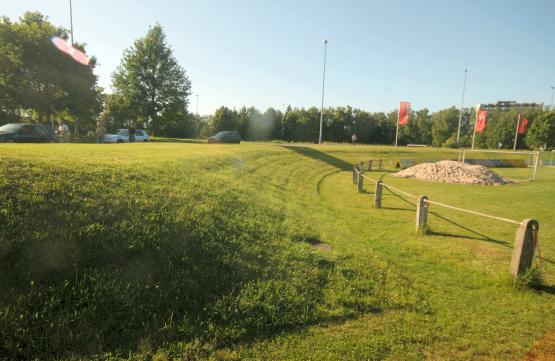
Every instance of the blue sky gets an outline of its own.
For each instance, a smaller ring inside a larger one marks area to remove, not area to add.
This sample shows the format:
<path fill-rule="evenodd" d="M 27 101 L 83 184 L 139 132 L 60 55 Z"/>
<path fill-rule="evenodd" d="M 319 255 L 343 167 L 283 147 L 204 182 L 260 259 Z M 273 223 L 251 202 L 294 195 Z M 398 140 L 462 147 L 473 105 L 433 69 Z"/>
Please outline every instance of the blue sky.
<path fill-rule="evenodd" d="M 323 51 L 322 39 L 329 39 L 325 106 L 350 105 L 371 111 L 388 111 L 396 108 L 401 100 L 411 101 L 414 109 L 427 108 L 434 110 L 460 104 L 464 69 L 469 68 L 465 105 L 502 100 L 530 101 L 550 103 L 551 86 L 555 84 L 555 0 L 518 1 L 500 0 L 342 1 L 183 0 L 132 1 L 128 0 L 73 0 L 74 28 L 75 41 L 87 43 L 88 52 L 100 59 L 96 71 L 101 86 L 109 90 L 111 74 L 119 63 L 124 49 L 132 45 L 134 39 L 145 34 L 149 26 L 158 22 L 163 26 L 174 53 L 192 81 L 193 93 L 199 95 L 199 113 L 206 115 L 222 105 L 233 107 L 249 106 L 281 108 L 283 103 L 301 107 L 320 106 Z M 47 14 L 52 22 L 69 28 L 68 0 L 0 0 L 0 14 L 15 19 L 27 10 L 37 10 Z M 195 112 L 195 100 L 192 96 L 190 109 Z"/>

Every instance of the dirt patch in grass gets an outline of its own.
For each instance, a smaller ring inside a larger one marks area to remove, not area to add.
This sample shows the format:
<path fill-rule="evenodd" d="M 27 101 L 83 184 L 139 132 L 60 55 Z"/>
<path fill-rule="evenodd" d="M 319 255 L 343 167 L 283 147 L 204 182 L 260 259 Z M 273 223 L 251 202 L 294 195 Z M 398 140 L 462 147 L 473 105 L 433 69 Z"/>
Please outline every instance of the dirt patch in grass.
<path fill-rule="evenodd" d="M 555 361 L 555 331 L 549 332 L 551 333 L 546 334 L 544 338 L 534 345 L 531 351 L 528 352 L 522 361 Z"/>
<path fill-rule="evenodd" d="M 312 247 L 321 251 L 327 252 L 331 252 L 332 251 L 332 247 L 330 244 L 323 242 L 319 242 L 319 241 L 317 242 L 311 242 Z"/>

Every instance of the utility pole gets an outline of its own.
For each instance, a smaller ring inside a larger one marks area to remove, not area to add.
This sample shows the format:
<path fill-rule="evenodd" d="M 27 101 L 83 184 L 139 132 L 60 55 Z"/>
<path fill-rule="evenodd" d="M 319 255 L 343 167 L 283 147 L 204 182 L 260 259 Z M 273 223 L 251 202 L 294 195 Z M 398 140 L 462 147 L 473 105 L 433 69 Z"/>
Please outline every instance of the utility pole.
<path fill-rule="evenodd" d="M 280 135 L 282 139 L 280 140 L 283 140 L 284 136 L 284 128 L 283 130 L 284 125 L 285 109 L 285 103 L 283 103 L 282 105 L 282 109 L 281 126 Z"/>
<path fill-rule="evenodd" d="M 551 102 L 550 106 L 550 110 L 553 110 L 555 94 L 555 86 L 551 86 L 552 92 Z"/>
<path fill-rule="evenodd" d="M 328 40 L 324 39 L 323 41 L 324 47 L 324 54 L 323 73 L 322 88 L 321 109 L 320 119 L 319 134 L 319 140 L 318 144 L 322 144 L 322 137 L 323 115 L 324 98 L 325 88 L 325 80 L 326 68 L 327 46 Z"/>
<path fill-rule="evenodd" d="M 73 31 L 73 27 L 72 10 L 72 0 L 69 0 L 70 18 L 70 27 L 71 43 L 73 47 L 74 42 Z"/>
<path fill-rule="evenodd" d="M 461 126 L 462 122 L 462 118 L 464 103 L 465 92 L 467 77 L 467 70 L 465 67 L 464 72 L 464 79 L 462 95 L 460 112 L 457 132 L 457 136 L 456 140 L 457 146 L 459 143 Z"/>
<path fill-rule="evenodd" d="M 73 26 L 72 7 L 72 0 L 69 0 L 70 21 L 70 34 L 71 44 L 73 47 L 74 43 Z M 75 137 L 78 137 L 78 120 L 76 117 L 75 122 Z"/>
<path fill-rule="evenodd" d="M 198 109 L 198 102 L 199 96 L 200 95 L 196 94 L 196 136 L 197 140 L 199 137 L 199 125 L 200 121 Z"/>

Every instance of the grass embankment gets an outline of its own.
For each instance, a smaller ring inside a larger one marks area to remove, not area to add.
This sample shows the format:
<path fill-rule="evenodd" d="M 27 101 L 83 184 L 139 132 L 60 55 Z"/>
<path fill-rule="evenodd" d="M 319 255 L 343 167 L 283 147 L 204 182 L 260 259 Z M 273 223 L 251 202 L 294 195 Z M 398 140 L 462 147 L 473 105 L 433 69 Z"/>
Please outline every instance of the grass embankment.
<path fill-rule="evenodd" d="M 413 205 L 386 192 L 381 210 L 372 209 L 370 194 L 357 194 L 348 171 L 352 162 L 381 157 L 456 157 L 456 152 L 378 147 L 289 147 L 249 144 L 238 146 L 217 146 L 202 144 L 64 145 L 0 145 L 0 288 L 0 351 L 9 358 L 97 357 L 159 357 L 251 359 L 476 359 L 483 358 L 518 359 L 547 332 L 555 328 L 553 287 L 539 291 L 514 289 L 506 277 L 515 227 L 432 207 L 430 221 L 432 236 L 415 236 Z M 427 194 L 430 198 L 519 220 L 532 216 L 540 220 L 545 285 L 555 284 L 553 256 L 555 252 L 553 208 L 555 171 L 543 168 L 538 182 L 504 187 L 473 187 L 386 177 L 387 182 L 417 194 Z M 503 175 L 526 179 L 527 170 L 503 170 Z"/>

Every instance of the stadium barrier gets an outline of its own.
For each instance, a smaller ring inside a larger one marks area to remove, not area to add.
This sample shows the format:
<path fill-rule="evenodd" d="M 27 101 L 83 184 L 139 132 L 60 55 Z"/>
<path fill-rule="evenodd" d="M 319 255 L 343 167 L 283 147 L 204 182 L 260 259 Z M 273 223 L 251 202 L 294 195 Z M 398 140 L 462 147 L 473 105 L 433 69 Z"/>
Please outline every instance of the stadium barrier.
<path fill-rule="evenodd" d="M 538 241 L 539 225 L 538 220 L 528 219 L 519 222 L 519 221 L 458 207 L 434 200 L 429 199 L 427 195 L 415 195 L 385 183 L 382 176 L 379 180 L 366 176 L 363 169 L 363 163 L 353 165 L 353 183 L 357 185 L 357 192 L 364 193 L 364 180 L 375 184 L 374 199 L 374 208 L 382 208 L 383 189 L 385 188 L 391 193 L 397 196 L 401 195 L 407 198 L 416 200 L 416 231 L 425 234 L 428 226 L 428 211 L 431 205 L 445 208 L 460 212 L 491 219 L 502 222 L 513 224 L 518 226 L 516 234 L 510 268 L 511 275 L 515 278 L 525 274 L 531 269 L 536 250 L 538 254 L 538 259 L 542 259 Z M 371 164 L 369 161 L 369 169 L 371 169 Z"/>

